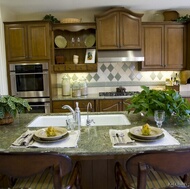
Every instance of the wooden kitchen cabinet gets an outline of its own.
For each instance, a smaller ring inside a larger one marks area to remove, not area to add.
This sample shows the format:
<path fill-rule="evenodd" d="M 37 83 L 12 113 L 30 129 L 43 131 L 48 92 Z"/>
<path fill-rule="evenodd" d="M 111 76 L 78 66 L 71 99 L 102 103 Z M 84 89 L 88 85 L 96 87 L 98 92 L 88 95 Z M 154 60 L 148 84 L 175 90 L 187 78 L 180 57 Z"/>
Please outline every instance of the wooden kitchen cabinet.
<path fill-rule="evenodd" d="M 140 49 L 141 47 L 141 18 L 144 14 L 140 14 L 134 13 L 124 8 L 114 8 L 112 9 L 107 11 L 102 14 L 98 15 L 95 16 L 97 25 L 97 49 L 101 50 L 116 49 Z"/>
<path fill-rule="evenodd" d="M 124 109 L 123 99 L 104 99 L 102 100 L 97 100 L 97 107 L 99 112 L 103 112 L 118 111 L 123 111 Z"/>
<path fill-rule="evenodd" d="M 140 64 L 139 65 L 139 69 L 142 70 L 148 70 L 152 71 L 159 70 L 182 70 L 186 68 L 186 56 L 185 58 L 186 50 L 186 26 L 182 24 L 176 23 L 143 23 L 142 26 L 142 47 L 145 59 L 145 61 Z"/>
<path fill-rule="evenodd" d="M 5 40 L 7 59 L 9 62 L 14 61 L 24 61 L 41 60 L 45 60 L 50 59 L 50 26 L 49 22 L 41 21 L 27 21 L 25 22 L 6 22 L 4 23 L 5 27 Z"/>
<path fill-rule="evenodd" d="M 63 108 L 62 110 L 62 106 L 67 105 L 71 106 L 74 110 L 76 106 L 76 102 L 80 103 L 79 104 L 79 107 L 81 112 L 86 112 L 87 110 L 87 105 L 90 101 L 92 105 L 92 110 L 89 111 L 94 112 L 96 111 L 96 105 L 95 100 L 90 100 L 90 99 L 88 100 L 63 100 L 53 101 L 52 104 L 52 112 L 55 113 L 70 112 L 68 109 L 64 110 Z"/>
<path fill-rule="evenodd" d="M 53 33 L 52 37 L 53 51 L 53 68 L 54 72 L 97 72 L 96 54 L 95 57 L 95 63 L 91 64 L 91 66 L 85 63 L 85 58 L 87 49 L 95 49 L 96 51 L 96 38 L 95 40 L 96 32 L 96 24 L 94 23 L 67 23 L 63 24 L 53 24 Z M 73 61 L 73 55 L 77 55 L 79 56 L 79 60 L 78 64 L 74 64 Z M 60 44 L 64 39 L 64 45 L 60 45 L 55 41 L 59 38 L 61 38 Z M 89 36 L 94 37 L 95 41 L 94 44 L 91 39 L 89 41 Z"/>

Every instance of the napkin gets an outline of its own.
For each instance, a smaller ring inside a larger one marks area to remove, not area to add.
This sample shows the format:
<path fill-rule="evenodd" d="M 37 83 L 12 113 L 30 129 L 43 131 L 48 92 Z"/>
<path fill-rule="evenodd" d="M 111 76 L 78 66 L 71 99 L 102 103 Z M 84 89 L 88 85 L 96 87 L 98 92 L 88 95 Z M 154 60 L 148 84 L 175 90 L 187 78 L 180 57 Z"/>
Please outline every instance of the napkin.
<path fill-rule="evenodd" d="M 28 146 L 31 141 L 32 141 L 33 135 L 35 131 L 28 130 L 25 132 L 11 144 L 14 146 Z"/>
<path fill-rule="evenodd" d="M 141 142 L 135 141 L 135 146 L 134 143 L 130 144 L 130 143 L 125 144 L 125 143 L 119 143 L 118 139 L 115 140 L 116 137 L 113 137 L 113 134 L 120 133 L 125 133 L 126 136 L 124 137 L 126 138 L 125 141 L 126 143 L 126 139 L 128 141 L 129 136 L 128 135 L 129 129 L 121 130 L 116 130 L 110 129 L 109 132 L 110 137 L 112 144 L 113 147 L 115 148 L 132 147 L 136 148 L 137 147 L 151 147 L 166 146 L 179 145 L 180 143 L 179 141 L 172 136 L 166 130 L 162 128 L 162 129 L 164 136 L 164 137 L 158 140 L 156 140 L 152 142 Z"/>
<path fill-rule="evenodd" d="M 119 146 L 132 145 L 136 144 L 134 140 L 131 139 L 128 135 L 128 129 L 124 130 L 118 130 L 110 129 L 109 132 L 110 138 L 113 145 L 114 146 Z"/>
<path fill-rule="evenodd" d="M 62 140 L 61 140 L 54 142 L 50 143 L 43 141 L 45 142 L 38 142 L 33 139 L 33 136 L 36 131 L 35 130 L 31 131 L 32 130 L 28 130 L 24 133 L 12 143 L 11 147 L 25 147 L 29 148 L 33 147 L 38 148 L 56 148 L 73 147 L 77 147 L 78 139 L 79 141 L 80 131 L 68 131 L 69 135 Z"/>

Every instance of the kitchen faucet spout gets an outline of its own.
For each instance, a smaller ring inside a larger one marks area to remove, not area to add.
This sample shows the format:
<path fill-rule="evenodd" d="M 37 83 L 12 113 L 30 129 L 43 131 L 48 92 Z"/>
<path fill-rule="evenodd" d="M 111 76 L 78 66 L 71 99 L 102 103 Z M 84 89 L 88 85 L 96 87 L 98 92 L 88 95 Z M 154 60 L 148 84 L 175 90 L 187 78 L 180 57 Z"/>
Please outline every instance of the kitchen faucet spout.
<path fill-rule="evenodd" d="M 64 105 L 63 107 L 62 105 L 62 109 L 67 109 L 72 113 L 74 120 L 75 118 L 75 111 L 72 109 L 73 108 L 68 105 Z"/>
<path fill-rule="evenodd" d="M 89 118 L 89 108 L 92 109 L 92 105 L 90 101 L 87 105 L 87 116 L 86 125 L 89 126 L 91 126 L 89 125 L 93 122 L 94 124 L 94 122 L 93 118 L 91 121 Z"/>

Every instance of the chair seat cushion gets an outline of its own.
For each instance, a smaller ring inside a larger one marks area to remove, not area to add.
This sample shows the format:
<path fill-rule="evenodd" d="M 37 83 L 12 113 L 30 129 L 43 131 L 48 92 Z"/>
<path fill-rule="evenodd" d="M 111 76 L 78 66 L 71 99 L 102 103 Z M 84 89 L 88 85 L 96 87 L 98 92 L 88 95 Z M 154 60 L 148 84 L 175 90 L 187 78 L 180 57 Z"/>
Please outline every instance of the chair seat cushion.
<path fill-rule="evenodd" d="M 35 175 L 28 178 L 19 178 L 16 182 L 13 188 L 14 189 L 22 188 L 35 189 L 54 189 L 53 181 L 53 177 L 51 173 L 52 172 L 48 170 L 50 169 L 47 169 L 41 173 Z M 64 189 L 70 177 L 70 174 L 67 174 L 62 180 L 62 189 Z M 75 187 L 71 188 L 74 189 L 74 188 Z"/>
<path fill-rule="evenodd" d="M 183 182 L 179 176 L 173 176 L 169 175 L 159 172 L 155 171 L 152 169 L 150 169 L 147 175 L 147 184 L 146 189 L 164 188 L 167 187 L 167 188 L 171 187 L 171 188 L 175 186 L 185 187 L 185 183 L 183 183 Z M 132 188 L 137 188 L 137 177 L 133 176 L 128 174 L 128 178 L 130 179 L 131 187 Z"/>

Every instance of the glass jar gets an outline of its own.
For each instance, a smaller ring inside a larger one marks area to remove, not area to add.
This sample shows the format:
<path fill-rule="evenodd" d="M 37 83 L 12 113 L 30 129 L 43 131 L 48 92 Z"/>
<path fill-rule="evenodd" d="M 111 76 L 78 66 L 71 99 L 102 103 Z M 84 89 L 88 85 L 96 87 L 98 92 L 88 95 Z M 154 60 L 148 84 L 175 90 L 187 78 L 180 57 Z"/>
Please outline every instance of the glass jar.
<path fill-rule="evenodd" d="M 72 90 L 72 96 L 75 97 L 80 97 L 81 96 L 80 83 L 76 81 L 73 83 Z"/>
<path fill-rule="evenodd" d="M 69 79 L 68 75 L 64 75 L 62 79 L 62 95 L 65 96 L 69 96 L 70 94 L 70 77 Z"/>
<path fill-rule="evenodd" d="M 83 96 L 87 96 L 88 94 L 88 88 L 86 80 L 83 76 L 80 80 L 80 85 L 81 95 Z"/>

